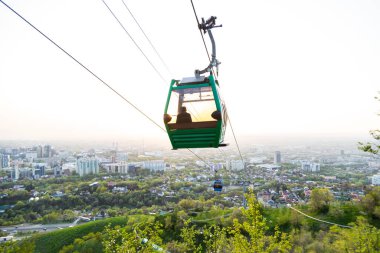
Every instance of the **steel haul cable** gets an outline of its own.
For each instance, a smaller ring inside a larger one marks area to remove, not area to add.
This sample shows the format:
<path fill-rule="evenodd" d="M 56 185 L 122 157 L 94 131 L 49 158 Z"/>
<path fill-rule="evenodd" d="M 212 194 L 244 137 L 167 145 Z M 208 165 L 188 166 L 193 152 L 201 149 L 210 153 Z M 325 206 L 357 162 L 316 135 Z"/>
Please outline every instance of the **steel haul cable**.
<path fill-rule="evenodd" d="M 332 225 L 336 225 L 340 227 L 347 228 L 352 228 L 351 226 L 343 225 L 327 221 L 322 220 L 311 216 L 306 214 L 299 210 L 293 207 L 292 207 L 289 203 L 287 207 L 303 215 L 304 215 L 304 216 L 317 221 L 320 222 Z"/>
<path fill-rule="evenodd" d="M 165 67 L 168 72 L 173 76 L 168 66 L 161 56 L 158 51 L 153 44 L 137 20 L 127 5 L 124 0 L 122 0 L 122 2 L 127 10 L 130 14 L 134 20 L 145 37 L 151 46 L 153 50 L 154 50 L 156 54 L 159 58 L 162 63 Z"/>
<path fill-rule="evenodd" d="M 210 62 L 211 60 L 208 49 L 206 45 L 206 44 L 203 34 L 201 30 L 199 30 L 202 38 L 205 49 L 209 60 Z M 197 14 L 192 0 L 190 0 L 191 2 L 192 7 L 193 9 L 197 24 L 198 28 L 200 25 L 199 20 Z"/>
<path fill-rule="evenodd" d="M 140 51 L 151 66 L 164 82 L 166 82 L 165 78 L 161 74 L 158 70 L 149 59 L 142 50 L 133 38 L 124 26 L 116 16 L 112 10 L 110 8 L 105 1 L 106 0 L 102 0 L 102 1 L 106 7 L 107 7 L 109 11 L 113 16 L 119 24 L 123 29 L 125 32 L 133 42 L 138 49 Z"/>

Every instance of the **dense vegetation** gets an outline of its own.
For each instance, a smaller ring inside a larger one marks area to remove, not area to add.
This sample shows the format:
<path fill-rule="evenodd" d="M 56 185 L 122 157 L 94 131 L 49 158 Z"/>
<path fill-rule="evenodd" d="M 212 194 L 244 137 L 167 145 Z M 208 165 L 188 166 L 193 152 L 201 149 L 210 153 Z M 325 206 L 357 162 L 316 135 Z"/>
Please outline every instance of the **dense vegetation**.
<path fill-rule="evenodd" d="M 27 240 L 20 243 L 5 244 L 1 246 L 5 252 L 59 252 L 64 253 L 87 252 L 154 252 L 161 249 L 172 252 L 332 252 L 380 252 L 380 230 L 369 223 L 370 219 L 374 220 L 378 219 L 375 213 L 371 213 L 366 218 L 359 215 L 358 206 L 346 203 L 337 206 L 333 201 L 320 209 L 315 209 L 312 204 L 303 207 L 303 211 L 308 212 L 325 219 L 334 217 L 343 222 L 354 221 L 348 224 L 353 228 L 343 228 L 336 226 L 332 226 L 314 221 L 286 208 L 270 209 L 265 209 L 256 201 L 255 194 L 247 194 L 248 208 L 221 209 L 214 206 L 209 214 L 204 212 L 194 213 L 192 208 L 200 202 L 193 200 L 184 200 L 175 212 L 162 215 L 133 215 L 126 218 L 116 218 L 88 223 L 80 226 L 34 236 Z M 329 199 L 329 194 L 324 191 L 316 191 L 312 196 L 311 203 L 318 201 L 322 198 Z M 379 197 L 380 188 L 375 188 L 365 197 L 374 196 Z M 320 194 L 326 196 L 316 196 Z"/>

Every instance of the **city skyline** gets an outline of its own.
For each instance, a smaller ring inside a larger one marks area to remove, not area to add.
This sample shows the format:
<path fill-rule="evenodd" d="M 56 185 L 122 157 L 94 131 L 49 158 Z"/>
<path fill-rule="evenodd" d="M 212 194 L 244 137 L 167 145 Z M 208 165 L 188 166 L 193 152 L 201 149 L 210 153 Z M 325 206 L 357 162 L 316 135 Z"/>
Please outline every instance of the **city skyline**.
<path fill-rule="evenodd" d="M 358 140 L 367 136 L 369 130 L 377 128 L 379 119 L 377 115 L 378 102 L 374 98 L 377 94 L 380 78 L 377 74 L 380 64 L 379 4 L 375 2 L 338 1 L 333 3 L 329 1 L 291 1 L 284 3 L 279 1 L 258 3 L 242 1 L 234 5 L 212 1 L 194 1 L 200 17 L 218 16 L 217 22 L 224 25 L 214 31 L 217 47 L 217 57 L 221 62 L 219 78 L 222 92 L 227 104 L 234 129 L 239 141 L 243 142 L 246 136 L 289 137 L 312 138 L 350 138 Z M 116 96 L 13 14 L 4 5 L 0 5 L 0 31 L 4 36 L 0 43 L 0 118 L 0 140 L 96 140 L 143 139 L 147 143 L 157 141 L 170 144 L 163 132 Z M 167 63 L 172 73 L 168 73 L 157 58 L 120 2 L 112 1 L 107 2 L 126 26 L 143 50 L 164 75 L 165 82 L 160 79 L 116 22 L 101 1 L 75 3 L 71 1 L 31 1 L 7 2 L 35 25 L 100 76 L 162 126 L 162 116 L 170 79 L 191 76 L 195 68 L 207 66 L 207 59 L 189 2 L 168 1 L 160 2 L 149 1 L 150 8 L 145 8 L 146 2 L 131 1 L 127 3 L 142 26 Z M 227 129 L 227 140 L 232 144 L 231 130 Z M 156 9 L 177 11 L 168 13 Z"/>

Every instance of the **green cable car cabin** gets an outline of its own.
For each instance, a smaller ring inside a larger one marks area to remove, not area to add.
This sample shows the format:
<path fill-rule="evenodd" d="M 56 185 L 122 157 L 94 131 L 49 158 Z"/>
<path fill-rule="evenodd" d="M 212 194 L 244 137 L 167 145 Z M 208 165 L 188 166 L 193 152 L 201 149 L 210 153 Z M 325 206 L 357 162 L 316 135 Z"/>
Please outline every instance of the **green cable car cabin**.
<path fill-rule="evenodd" d="M 217 148 L 221 146 L 226 146 L 223 142 L 226 125 L 228 118 L 224 103 L 220 96 L 219 85 L 215 80 L 213 75 L 206 77 L 202 76 L 196 77 L 185 78 L 181 81 L 176 80 L 172 80 L 169 91 L 169 95 L 166 104 L 164 115 L 164 123 L 172 145 L 173 149 L 190 148 Z"/>
<path fill-rule="evenodd" d="M 217 68 L 220 63 L 216 58 L 216 51 L 215 42 L 211 30 L 216 27 L 221 27 L 221 25 L 217 26 L 215 24 L 216 17 L 212 16 L 206 22 L 202 17 L 202 24 L 199 24 L 199 29 L 208 34 L 210 38 L 212 46 L 212 57 L 208 66 L 202 70 L 195 70 L 195 76 L 183 78 L 181 81 L 173 80 L 170 85 L 169 93 L 165 108 L 164 117 L 164 123 L 171 143 L 174 149 L 189 148 L 216 148 L 227 145 L 223 143 L 228 118 L 226 108 L 223 101 L 220 96 L 218 79 L 216 81 L 213 74 L 215 66 Z M 209 76 L 203 76 L 201 75 L 209 72 Z"/>
<path fill-rule="evenodd" d="M 208 34 L 212 44 L 212 57 L 208 66 L 202 70 L 195 70 L 195 77 L 188 77 L 181 80 L 172 80 L 165 108 L 164 117 L 164 123 L 173 149 L 192 148 L 216 148 L 227 145 L 223 143 L 228 118 L 227 111 L 219 91 L 219 84 L 213 74 L 215 66 L 217 69 L 220 63 L 216 58 L 216 48 L 214 39 L 211 30 L 216 27 L 221 27 L 221 25 L 217 26 L 215 24 L 216 17 L 212 16 L 206 22 L 202 17 L 202 24 L 199 24 L 199 29 Z M 202 76 L 208 72 L 209 76 Z"/>

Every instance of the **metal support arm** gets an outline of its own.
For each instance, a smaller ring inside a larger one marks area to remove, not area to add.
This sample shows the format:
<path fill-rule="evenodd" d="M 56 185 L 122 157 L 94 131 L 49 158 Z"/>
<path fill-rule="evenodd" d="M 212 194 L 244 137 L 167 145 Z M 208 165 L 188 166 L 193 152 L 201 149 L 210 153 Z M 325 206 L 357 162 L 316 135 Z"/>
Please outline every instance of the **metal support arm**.
<path fill-rule="evenodd" d="M 205 22 L 203 18 L 202 19 L 202 24 L 199 24 L 199 29 L 204 31 L 202 32 L 206 33 L 207 32 L 210 38 L 212 46 L 212 56 L 211 60 L 209 64 L 205 69 L 201 70 L 195 70 L 195 76 L 198 77 L 202 74 L 209 72 L 211 72 L 213 67 L 219 68 L 218 67 L 218 65 L 222 63 L 216 59 L 216 46 L 214 38 L 211 29 L 223 26 L 221 25 L 216 26 L 215 24 L 216 16 L 212 16 Z"/>

